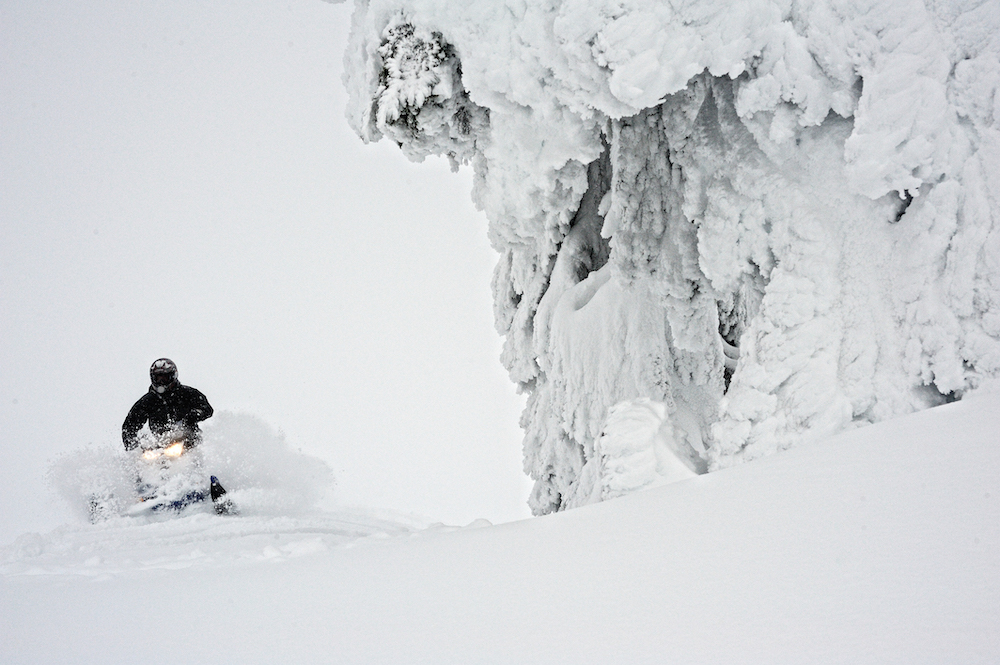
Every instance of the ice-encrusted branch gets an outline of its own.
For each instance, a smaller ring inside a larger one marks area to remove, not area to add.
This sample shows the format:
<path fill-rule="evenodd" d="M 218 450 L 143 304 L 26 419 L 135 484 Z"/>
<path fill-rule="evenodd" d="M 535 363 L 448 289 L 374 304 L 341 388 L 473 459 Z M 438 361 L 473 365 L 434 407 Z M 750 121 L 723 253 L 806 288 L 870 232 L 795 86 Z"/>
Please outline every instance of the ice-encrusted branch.
<path fill-rule="evenodd" d="M 381 63 L 377 87 L 373 95 L 369 120 L 379 132 L 397 142 L 410 159 L 421 162 L 427 155 L 445 155 L 454 169 L 470 161 L 476 152 L 476 139 L 483 135 L 489 121 L 489 111 L 472 103 L 462 86 L 460 64 L 453 47 L 445 41 L 440 33 L 420 29 L 400 16 L 384 29 L 377 53 Z"/>

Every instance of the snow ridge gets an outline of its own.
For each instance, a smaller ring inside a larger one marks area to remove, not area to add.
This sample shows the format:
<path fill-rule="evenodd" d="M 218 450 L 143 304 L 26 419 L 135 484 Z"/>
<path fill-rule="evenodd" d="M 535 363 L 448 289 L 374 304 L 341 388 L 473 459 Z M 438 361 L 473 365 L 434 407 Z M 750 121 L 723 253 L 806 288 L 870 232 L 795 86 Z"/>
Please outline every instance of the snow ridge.
<path fill-rule="evenodd" d="M 506 341 L 501 361 L 529 397 L 523 418 L 525 470 L 536 482 L 529 504 L 540 514 L 600 499 L 609 479 L 597 446 L 615 404 L 643 400 L 662 405 L 667 438 L 715 470 L 848 429 L 948 401 L 995 386 L 1000 375 L 1000 199 L 995 191 L 1000 158 L 1000 3 L 988 1 L 870 0 L 663 3 L 650 0 L 564 0 L 541 4 L 485 0 L 357 0 L 344 81 L 352 97 L 347 119 L 365 141 L 390 135 L 412 160 L 437 153 L 476 169 L 474 199 L 490 220 L 490 240 L 500 255 L 493 282 L 497 328 Z"/>

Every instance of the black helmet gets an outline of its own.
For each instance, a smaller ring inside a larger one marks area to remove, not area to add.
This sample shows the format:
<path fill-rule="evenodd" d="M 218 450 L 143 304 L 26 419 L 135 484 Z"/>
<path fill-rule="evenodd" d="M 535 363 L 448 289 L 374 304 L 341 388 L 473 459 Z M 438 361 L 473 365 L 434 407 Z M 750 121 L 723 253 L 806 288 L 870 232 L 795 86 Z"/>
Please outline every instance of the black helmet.
<path fill-rule="evenodd" d="M 162 358 L 155 361 L 150 368 L 150 377 L 152 386 L 160 393 L 164 392 L 177 381 L 177 368 L 175 364 L 172 360 L 166 358 Z"/>

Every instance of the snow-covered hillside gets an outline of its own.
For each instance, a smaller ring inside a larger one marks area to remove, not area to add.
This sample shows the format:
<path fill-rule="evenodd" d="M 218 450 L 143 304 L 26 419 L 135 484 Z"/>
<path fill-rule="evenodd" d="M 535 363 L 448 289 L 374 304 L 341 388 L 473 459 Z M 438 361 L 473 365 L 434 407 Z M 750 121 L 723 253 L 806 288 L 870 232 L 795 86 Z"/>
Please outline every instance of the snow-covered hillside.
<path fill-rule="evenodd" d="M 664 414 L 659 438 L 717 470 L 851 428 L 961 398 L 1000 378 L 1000 196 L 1000 4 L 995 0 L 768 0 L 672 2 L 649 0 L 562 0 L 545 3 L 486 0 L 357 0 L 344 80 L 353 98 L 347 117 L 363 140 L 392 139 L 412 160 L 439 153 L 476 169 L 474 199 L 489 217 L 491 242 L 501 254 L 493 280 L 497 328 L 506 339 L 502 362 L 529 398 L 523 419 L 525 470 L 536 482 L 530 504 L 540 514 L 607 497 L 608 469 L 631 468 L 610 452 L 624 448 L 644 465 L 654 456 L 654 436 L 639 450 L 604 436 L 613 405 L 647 399 Z"/>
<path fill-rule="evenodd" d="M 436 154 L 475 171 L 474 199 L 489 217 L 491 245 L 501 254 L 492 280 L 497 328 L 505 340 L 502 363 L 528 398 L 523 417 L 525 471 L 535 482 L 529 503 L 538 518 L 494 526 L 482 519 L 460 527 L 372 509 L 320 506 L 334 475 L 327 463 L 297 450 L 259 419 L 223 411 L 208 424 L 196 458 L 227 485 L 240 512 L 220 517 L 202 503 L 179 515 L 134 512 L 135 466 L 117 444 L 84 448 L 55 459 L 47 480 L 77 511 L 76 522 L 0 544 L 0 663 L 568 663 L 1000 663 L 1000 194 L 1000 0 L 676 0 L 356 0 L 344 80 L 351 95 L 347 119 L 365 141 L 389 139 L 414 161 Z M 424 375 L 399 387 L 434 386 Z M 94 504 L 104 521 L 86 520 Z"/>
<path fill-rule="evenodd" d="M 54 663 L 454 663 L 566 664 L 599 663 L 997 663 L 1000 657 L 1000 463 L 1000 397 L 979 396 L 851 432 L 764 459 L 573 511 L 497 526 L 475 523 L 462 530 L 358 513 L 223 518 L 204 513 L 160 524 L 124 519 L 98 525 L 70 524 L 47 534 L 26 534 L 0 552 L 0 659 L 5 664 Z"/>

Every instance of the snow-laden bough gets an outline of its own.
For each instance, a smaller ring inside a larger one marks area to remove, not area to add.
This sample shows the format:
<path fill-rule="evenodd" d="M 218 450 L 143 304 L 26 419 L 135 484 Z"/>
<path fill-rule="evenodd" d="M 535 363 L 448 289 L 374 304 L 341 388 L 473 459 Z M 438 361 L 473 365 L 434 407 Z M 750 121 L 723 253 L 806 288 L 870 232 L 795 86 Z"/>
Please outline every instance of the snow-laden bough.
<path fill-rule="evenodd" d="M 641 403 L 662 405 L 662 420 L 710 470 L 729 466 L 862 424 L 874 422 L 992 388 L 1000 375 L 1000 92 L 1000 8 L 996 1 L 851 0 L 666 3 L 652 0 L 558 0 L 546 3 L 482 0 L 357 0 L 346 64 L 350 124 L 366 142 L 390 136 L 412 160 L 438 154 L 475 169 L 474 199 L 490 220 L 490 240 L 500 255 L 493 282 L 497 329 L 506 338 L 501 361 L 529 399 L 523 418 L 525 471 L 537 482 L 529 502 L 537 514 L 619 494 L 606 457 L 615 414 Z M 615 457 L 615 478 L 630 478 L 625 458 L 649 468 L 652 444 L 645 453 Z"/>

